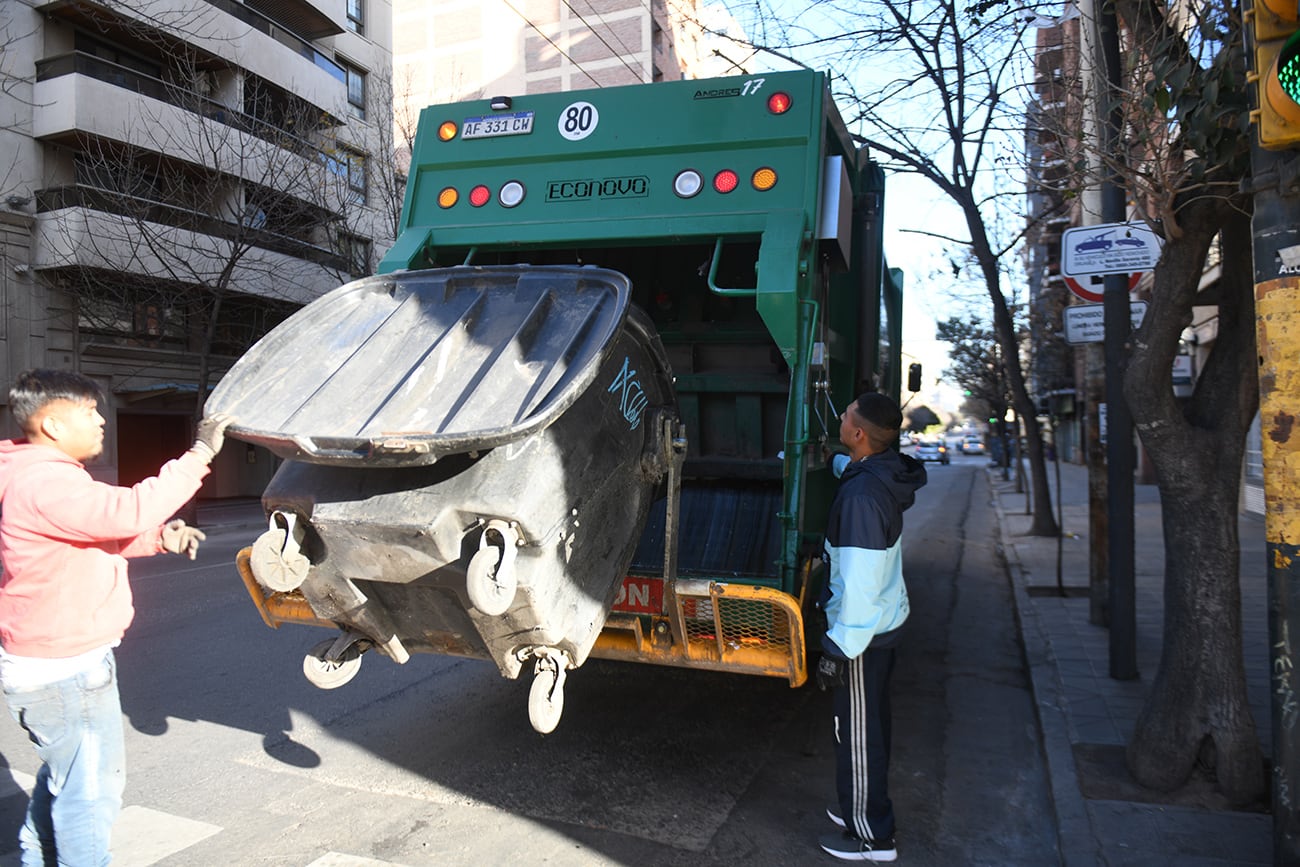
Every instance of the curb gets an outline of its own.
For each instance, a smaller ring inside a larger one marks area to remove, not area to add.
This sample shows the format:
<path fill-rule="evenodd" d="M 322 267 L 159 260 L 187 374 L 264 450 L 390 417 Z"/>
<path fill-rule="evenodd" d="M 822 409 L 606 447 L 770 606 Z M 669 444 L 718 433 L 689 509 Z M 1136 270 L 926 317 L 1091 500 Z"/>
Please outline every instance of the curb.
<path fill-rule="evenodd" d="M 1029 671 L 1034 703 L 1039 725 L 1057 829 L 1059 863 L 1082 867 L 1104 863 L 1102 848 L 1092 826 L 1091 818 L 1080 790 L 1069 732 L 1069 721 L 1065 710 L 1064 691 L 1049 642 L 1026 589 L 1028 585 L 1022 563 L 1008 533 L 1000 494 L 994 487 L 993 471 L 985 469 L 999 528 L 999 542 L 1012 586 L 1016 617 Z"/>

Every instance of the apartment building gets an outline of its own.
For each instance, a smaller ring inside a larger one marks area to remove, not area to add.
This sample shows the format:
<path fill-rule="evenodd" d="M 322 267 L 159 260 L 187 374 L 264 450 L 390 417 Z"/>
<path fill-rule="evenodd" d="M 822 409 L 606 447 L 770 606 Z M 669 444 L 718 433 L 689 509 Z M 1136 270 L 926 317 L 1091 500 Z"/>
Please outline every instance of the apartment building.
<path fill-rule="evenodd" d="M 105 453 L 89 468 L 99 478 L 128 485 L 150 474 L 191 442 L 195 405 L 245 349 L 298 307 L 354 277 L 369 273 L 393 236 L 391 134 L 392 9 L 389 0 L 8 0 L 0 6 L 0 298 L 6 311 L 0 333 L 0 383 L 28 367 L 41 366 L 78 370 L 99 382 L 106 397 L 101 409 L 108 421 Z M 201 496 L 260 495 L 274 468 L 270 453 L 233 441 L 221 456 Z"/>
<path fill-rule="evenodd" d="M 696 0 L 395 0 L 394 76 L 398 122 L 412 121 L 423 105 L 489 96 L 563 91 L 697 77 L 705 40 Z"/>
<path fill-rule="evenodd" d="M 1060 267 L 1062 233 L 1082 219 L 1078 202 L 1068 196 L 1076 181 L 1072 160 L 1077 149 L 1070 137 L 1075 124 L 1069 121 L 1079 113 L 1078 69 L 1079 21 L 1078 17 L 1038 29 L 1035 57 L 1035 98 L 1030 104 L 1026 121 L 1026 156 L 1029 184 L 1027 200 L 1026 264 L 1029 281 L 1029 321 L 1032 352 L 1029 371 L 1029 387 L 1044 409 L 1051 410 L 1056 420 L 1054 449 L 1062 460 L 1083 463 L 1086 419 L 1082 388 L 1086 350 L 1068 345 L 1062 337 L 1063 311 L 1073 300 Z"/>

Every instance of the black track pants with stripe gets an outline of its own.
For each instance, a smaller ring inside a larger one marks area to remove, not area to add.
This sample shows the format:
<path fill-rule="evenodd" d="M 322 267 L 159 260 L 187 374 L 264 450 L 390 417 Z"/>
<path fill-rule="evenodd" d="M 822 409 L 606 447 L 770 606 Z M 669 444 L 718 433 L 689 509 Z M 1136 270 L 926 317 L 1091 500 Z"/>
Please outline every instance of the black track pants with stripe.
<path fill-rule="evenodd" d="M 887 786 L 891 738 L 890 680 L 894 666 L 895 652 L 893 648 L 867 650 L 847 665 L 847 685 L 834 689 L 833 700 L 837 795 L 846 827 L 863 839 L 886 839 L 895 833 L 895 818 Z"/>

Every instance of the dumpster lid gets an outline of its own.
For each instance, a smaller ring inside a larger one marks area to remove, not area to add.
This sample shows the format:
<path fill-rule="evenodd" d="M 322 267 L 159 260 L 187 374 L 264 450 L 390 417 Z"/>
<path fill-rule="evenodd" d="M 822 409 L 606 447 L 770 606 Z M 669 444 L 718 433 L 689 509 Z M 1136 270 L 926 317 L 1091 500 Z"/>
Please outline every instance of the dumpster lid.
<path fill-rule="evenodd" d="M 618 272 L 590 267 L 526 266 L 462 267 L 402 272 L 367 278 L 344 285 L 296 312 L 251 348 L 222 379 L 205 405 L 206 413 L 226 412 L 238 418 L 229 434 L 266 447 L 285 459 L 372 466 L 429 464 L 442 455 L 489 448 L 519 439 L 550 424 L 574 402 L 595 376 L 625 318 L 630 294 L 630 281 Z"/>

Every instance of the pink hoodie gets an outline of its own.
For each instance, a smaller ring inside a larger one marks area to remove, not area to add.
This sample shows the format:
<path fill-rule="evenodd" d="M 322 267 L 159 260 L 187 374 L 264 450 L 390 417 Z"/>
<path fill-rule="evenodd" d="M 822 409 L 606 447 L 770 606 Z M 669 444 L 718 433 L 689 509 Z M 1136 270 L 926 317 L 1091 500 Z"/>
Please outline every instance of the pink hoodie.
<path fill-rule="evenodd" d="M 197 492 L 209 469 L 203 460 L 190 451 L 164 465 L 158 475 L 129 488 L 94 481 L 81 463 L 52 446 L 0 440 L 0 559 L 3 563 L 3 577 L 0 581 L 0 642 L 9 654 L 60 659 L 120 641 L 134 614 L 125 558 L 159 553 L 161 525 Z"/>

